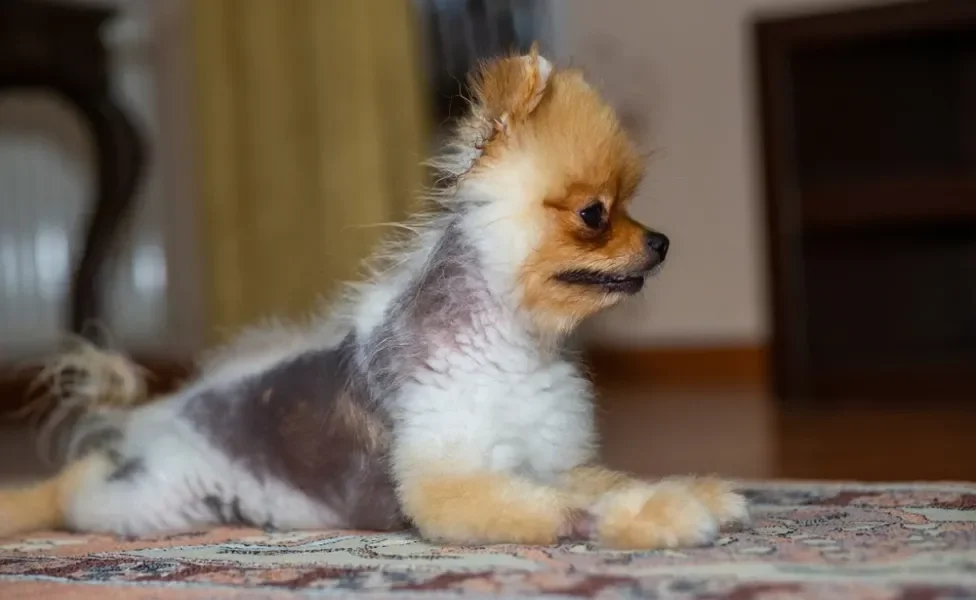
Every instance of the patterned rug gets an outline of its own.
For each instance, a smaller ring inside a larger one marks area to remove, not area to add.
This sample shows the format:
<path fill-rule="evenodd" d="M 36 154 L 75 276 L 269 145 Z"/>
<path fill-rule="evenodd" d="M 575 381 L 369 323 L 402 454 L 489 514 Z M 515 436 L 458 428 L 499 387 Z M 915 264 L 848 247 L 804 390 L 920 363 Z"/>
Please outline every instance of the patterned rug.
<path fill-rule="evenodd" d="M 821 598 L 920 599 L 976 597 L 976 485 L 877 485 L 765 484 L 748 489 L 755 508 L 752 528 L 727 535 L 712 547 L 680 551 L 608 552 L 583 544 L 547 548 L 507 546 L 467 548 L 430 546 L 407 534 L 371 534 L 351 532 L 310 532 L 281 534 L 225 529 L 203 534 L 174 536 L 150 541 L 123 541 L 102 536 L 37 535 L 17 541 L 0 541 L 0 598 L 57 598 L 61 600 L 107 598 L 195 599 L 200 598 L 286 599 L 349 596 L 376 598 L 667 598 L 700 600 Z"/>

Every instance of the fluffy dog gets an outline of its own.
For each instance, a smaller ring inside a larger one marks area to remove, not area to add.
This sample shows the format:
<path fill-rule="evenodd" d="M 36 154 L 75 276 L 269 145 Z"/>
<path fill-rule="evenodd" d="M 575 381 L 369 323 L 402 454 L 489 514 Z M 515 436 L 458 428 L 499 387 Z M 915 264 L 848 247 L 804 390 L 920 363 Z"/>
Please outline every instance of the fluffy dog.
<path fill-rule="evenodd" d="M 471 76 L 471 108 L 437 165 L 446 181 L 431 213 L 412 222 L 410 236 L 384 249 L 365 283 L 356 285 L 331 316 L 300 330 L 253 331 L 205 363 L 200 377 L 176 393 L 144 402 L 138 373 L 118 355 L 64 359 L 76 372 L 75 385 L 56 392 L 66 396 L 52 418 L 67 424 L 66 465 L 56 477 L 32 487 L 0 494 L 0 534 L 52 527 L 140 536 L 235 523 L 279 529 L 316 528 L 387 530 L 412 526 L 428 539 L 459 544 L 513 543 L 552 544 L 562 539 L 587 539 L 609 547 L 644 549 L 700 545 L 746 517 L 746 501 L 721 480 L 688 477 L 647 483 L 596 465 L 592 390 L 565 347 L 566 337 L 582 320 L 637 293 L 668 253 L 668 239 L 629 218 L 626 207 L 642 176 L 642 162 L 614 113 L 576 70 L 558 69 L 535 52 L 488 61 Z"/>

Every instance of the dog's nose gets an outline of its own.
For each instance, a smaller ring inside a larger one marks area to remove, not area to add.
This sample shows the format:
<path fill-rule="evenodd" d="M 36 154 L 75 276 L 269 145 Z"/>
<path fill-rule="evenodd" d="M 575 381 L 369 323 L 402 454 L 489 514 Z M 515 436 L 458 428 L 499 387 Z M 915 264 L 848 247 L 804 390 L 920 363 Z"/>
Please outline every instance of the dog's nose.
<path fill-rule="evenodd" d="M 652 251 L 658 255 L 659 262 L 663 262 L 667 254 L 669 247 L 669 240 L 667 236 L 658 232 L 648 231 L 646 235 L 646 246 Z"/>

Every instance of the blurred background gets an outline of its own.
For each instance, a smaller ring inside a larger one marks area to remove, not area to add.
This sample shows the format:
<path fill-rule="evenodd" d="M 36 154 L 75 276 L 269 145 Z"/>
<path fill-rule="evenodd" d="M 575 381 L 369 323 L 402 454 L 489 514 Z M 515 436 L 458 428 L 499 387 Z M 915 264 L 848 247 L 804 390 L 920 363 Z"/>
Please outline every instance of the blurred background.
<path fill-rule="evenodd" d="M 152 371 L 158 389 L 172 388 L 191 370 L 193 355 L 245 325 L 269 316 L 302 317 L 339 281 L 352 276 L 389 221 L 403 217 L 426 178 L 418 163 L 436 147 L 465 103 L 458 98 L 464 73 L 480 59 L 537 42 L 555 61 L 582 67 L 609 98 L 650 158 L 648 178 L 633 206 L 635 216 L 671 236 L 668 265 L 642 297 L 588 324 L 580 339 L 599 387 L 606 461 L 647 476 L 694 470 L 751 478 L 976 479 L 976 3 L 969 0 L 385 0 L 118 0 L 114 2 L 0 0 L 0 411 L 13 415 L 22 404 L 32 362 L 54 351 L 72 331 L 133 354 Z M 11 416 L 0 429 L 0 483 L 36 475 L 48 467 L 34 459 L 27 423 Z"/>

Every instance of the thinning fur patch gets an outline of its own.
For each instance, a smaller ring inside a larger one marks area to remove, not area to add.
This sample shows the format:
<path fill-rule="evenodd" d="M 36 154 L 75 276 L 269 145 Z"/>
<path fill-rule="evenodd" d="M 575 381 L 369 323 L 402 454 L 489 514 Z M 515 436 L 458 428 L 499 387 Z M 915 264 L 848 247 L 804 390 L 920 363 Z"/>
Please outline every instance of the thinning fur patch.
<path fill-rule="evenodd" d="M 204 390 L 188 400 L 183 415 L 220 450 L 260 480 L 273 477 L 334 511 L 352 528 L 385 530 L 402 528 L 403 522 L 387 463 L 389 440 L 389 422 L 384 410 L 371 401 L 355 362 L 356 339 L 351 335 L 336 347 L 311 349 L 235 385 Z"/>

